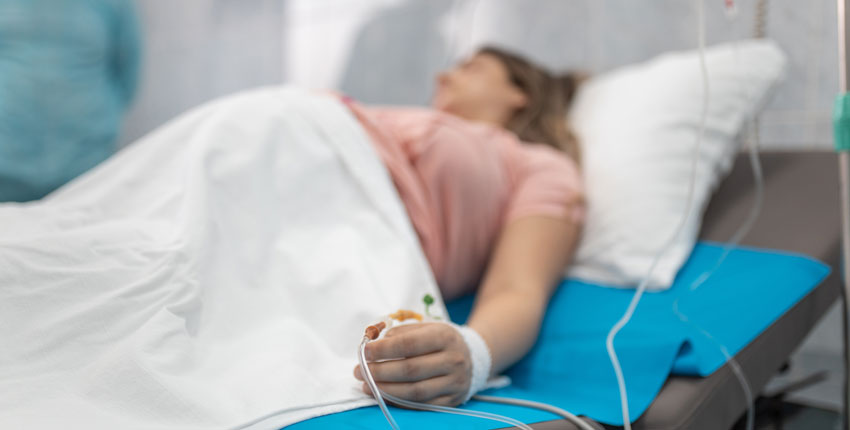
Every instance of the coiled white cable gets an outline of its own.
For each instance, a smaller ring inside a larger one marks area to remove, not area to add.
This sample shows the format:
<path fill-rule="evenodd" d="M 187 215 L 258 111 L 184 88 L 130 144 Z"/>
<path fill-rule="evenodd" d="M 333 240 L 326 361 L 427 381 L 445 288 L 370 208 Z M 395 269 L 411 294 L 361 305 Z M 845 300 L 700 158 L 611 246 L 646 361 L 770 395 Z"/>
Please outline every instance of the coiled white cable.
<path fill-rule="evenodd" d="M 726 243 L 721 255 L 711 269 L 703 273 L 689 287 L 689 292 L 695 291 L 706 282 L 709 277 L 715 273 L 732 251 L 738 247 L 741 241 L 748 234 L 761 212 L 763 206 L 764 194 L 763 172 L 759 156 L 760 137 L 759 132 L 759 124 L 757 118 L 753 118 L 749 124 L 750 132 L 746 141 L 749 151 L 749 159 L 754 182 L 754 200 L 746 219 L 736 230 Z M 693 327 L 704 337 L 714 343 L 723 356 L 738 381 L 744 395 L 747 406 L 745 426 L 745 430 L 753 430 L 755 421 L 755 407 L 752 389 L 740 365 L 730 353 L 727 347 L 706 330 L 689 319 L 681 310 L 679 306 L 681 296 L 674 301 L 672 308 L 675 315 L 683 322 Z M 756 31 L 754 35 L 758 38 L 764 37 L 764 27 L 766 20 L 766 1 L 760 0 L 757 5 Z"/>
<path fill-rule="evenodd" d="M 705 56 L 705 22 L 703 0 L 695 0 L 697 8 L 698 53 L 702 75 L 703 93 L 702 106 L 699 126 L 691 162 L 691 173 L 688 185 L 688 196 L 685 209 L 679 223 L 671 236 L 652 261 L 646 276 L 639 284 L 625 313 L 610 330 L 606 339 L 606 348 L 617 380 L 624 426 L 625 430 L 631 430 L 631 423 L 629 411 L 627 390 L 622 370 L 614 345 L 614 339 L 623 327 L 630 321 L 639 302 L 643 295 L 660 260 L 670 249 L 684 229 L 692 209 L 695 185 L 697 174 L 699 151 L 705 130 L 710 99 L 708 74 Z"/>
<path fill-rule="evenodd" d="M 748 141 L 749 147 L 749 158 L 754 180 L 754 201 L 746 220 L 738 228 L 724 247 L 722 254 L 711 269 L 701 274 L 701 276 L 689 286 L 689 292 L 695 291 L 713 275 L 732 251 L 738 247 L 740 242 L 750 230 L 761 211 L 763 200 L 763 175 L 758 153 L 759 138 L 757 121 L 753 120 L 751 124 L 751 136 Z M 693 327 L 714 344 L 723 355 L 726 361 L 740 385 L 747 404 L 746 423 L 746 430 L 754 430 L 755 412 L 754 398 L 751 387 L 740 365 L 730 353 L 725 345 L 706 330 L 692 321 L 679 308 L 680 295 L 673 303 L 673 311 L 681 321 Z"/>
<path fill-rule="evenodd" d="M 369 337 L 364 336 L 358 348 L 358 358 L 365 379 L 382 412 L 389 423 L 393 430 L 400 430 L 397 424 L 389 411 L 383 398 L 383 394 L 375 382 L 365 358 L 365 346 L 370 341 Z"/>
<path fill-rule="evenodd" d="M 724 246 L 723 252 L 711 269 L 701 274 L 689 287 L 689 292 L 693 292 L 706 282 L 717 270 L 751 229 L 761 211 L 764 195 L 763 174 L 759 156 L 759 143 L 760 139 L 757 120 L 753 119 L 750 124 L 750 133 L 747 141 L 749 148 L 749 158 L 754 180 L 754 202 L 746 219 L 738 228 Z M 693 322 L 680 309 L 678 296 L 672 306 L 674 314 L 683 322 L 692 326 L 702 335 L 716 345 L 726 361 L 740 385 L 747 405 L 746 420 L 746 430 L 753 430 L 755 418 L 754 396 L 750 385 L 740 365 L 730 353 L 727 347 L 706 330 Z M 708 80 L 704 54 L 705 44 L 704 13 L 701 0 L 697 0 L 697 15 L 700 22 L 698 28 L 699 34 L 699 48 L 700 60 L 703 72 L 705 94 L 708 96 Z M 687 218 L 693 195 L 693 182 L 696 175 L 695 166 L 700 139 L 704 130 L 706 117 L 704 115 L 701 119 L 700 131 L 698 135 L 697 146 L 694 151 L 694 169 L 692 173 L 688 201 L 688 209 L 684 212 Z M 623 406 L 624 425 L 626 429 L 630 429 L 627 400 L 624 381 L 620 386 L 621 402 Z M 619 384 L 623 375 L 618 362 L 614 364 Z M 612 350 L 614 345 L 610 344 L 609 355 L 614 354 L 612 362 L 616 359 L 616 353 Z M 630 306 L 629 310 L 633 313 L 636 303 L 633 297 L 634 306 Z M 704 100 L 704 109 L 708 106 L 707 96 Z M 654 269 L 654 263 L 647 276 L 647 280 Z M 635 295 L 642 294 L 642 291 L 637 291 Z M 628 319 L 632 315 L 627 311 Z M 675 238 L 681 231 L 677 231 Z M 666 252 L 666 246 L 662 252 Z"/>
<path fill-rule="evenodd" d="M 428 411 L 449 413 L 499 421 L 526 430 L 533 430 L 531 427 L 515 419 L 499 415 L 486 412 L 447 407 L 409 401 L 389 394 L 380 390 L 374 380 L 365 358 L 365 347 L 370 339 L 364 336 L 360 344 L 358 352 L 358 356 L 363 375 L 372 393 L 379 405 L 384 415 L 394 430 L 399 430 L 398 426 L 388 409 L 385 403 L 384 399 L 389 400 L 399 405 L 414 409 Z"/>
<path fill-rule="evenodd" d="M 409 401 L 384 393 L 384 396 L 389 400 L 397 404 L 413 409 L 427 411 L 448 413 L 486 419 L 502 422 L 519 428 L 525 430 L 533 430 L 533 428 L 515 419 L 499 415 L 486 412 L 463 409 L 447 407 Z"/>
<path fill-rule="evenodd" d="M 574 424 L 581 430 L 595 430 L 590 424 L 571 413 L 565 410 L 545 403 L 537 402 L 521 399 L 500 397 L 496 396 L 480 395 L 474 395 L 473 399 L 495 403 L 499 403 L 539 409 L 555 414 Z"/>

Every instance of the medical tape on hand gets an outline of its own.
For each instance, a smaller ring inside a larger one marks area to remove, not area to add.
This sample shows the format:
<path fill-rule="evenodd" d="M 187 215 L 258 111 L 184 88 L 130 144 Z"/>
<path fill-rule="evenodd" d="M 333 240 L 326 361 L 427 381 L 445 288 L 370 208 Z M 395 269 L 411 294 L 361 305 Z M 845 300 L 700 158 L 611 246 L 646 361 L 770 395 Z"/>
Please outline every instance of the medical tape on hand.
<path fill-rule="evenodd" d="M 488 381 L 492 363 L 492 358 L 489 348 L 484 340 L 475 330 L 470 327 L 465 325 L 461 326 L 453 323 L 448 323 L 460 333 L 466 344 L 469 351 L 472 368 L 472 374 L 469 388 L 464 398 L 463 403 L 467 402 L 472 396 L 486 387 Z"/>

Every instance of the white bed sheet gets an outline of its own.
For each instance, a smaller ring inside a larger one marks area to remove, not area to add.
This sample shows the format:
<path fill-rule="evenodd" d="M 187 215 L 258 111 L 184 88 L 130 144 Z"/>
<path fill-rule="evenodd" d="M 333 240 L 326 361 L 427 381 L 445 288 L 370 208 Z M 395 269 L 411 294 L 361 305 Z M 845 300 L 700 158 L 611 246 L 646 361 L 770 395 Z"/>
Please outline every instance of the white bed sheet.
<path fill-rule="evenodd" d="M 39 202 L 0 206 L 0 428 L 222 429 L 238 426 L 277 410 L 283 411 L 255 428 L 275 428 L 306 418 L 372 403 L 351 375 L 364 326 L 398 307 L 420 309 L 423 294 L 440 295 L 393 184 L 360 126 L 344 106 L 329 95 L 286 87 L 263 89 L 235 95 L 195 109 L 134 144 L 94 170 Z"/>

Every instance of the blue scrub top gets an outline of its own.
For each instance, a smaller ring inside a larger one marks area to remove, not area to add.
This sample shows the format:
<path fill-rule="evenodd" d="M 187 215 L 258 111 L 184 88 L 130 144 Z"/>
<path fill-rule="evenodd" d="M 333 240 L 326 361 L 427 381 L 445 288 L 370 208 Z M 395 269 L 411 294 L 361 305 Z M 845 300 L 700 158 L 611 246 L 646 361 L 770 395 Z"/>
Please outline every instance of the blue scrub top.
<path fill-rule="evenodd" d="M 137 86 L 140 50 L 138 23 L 133 0 L 0 0 L 0 201 L 26 201 L 40 198 L 96 165 L 114 153 L 123 115 L 129 105 Z"/>

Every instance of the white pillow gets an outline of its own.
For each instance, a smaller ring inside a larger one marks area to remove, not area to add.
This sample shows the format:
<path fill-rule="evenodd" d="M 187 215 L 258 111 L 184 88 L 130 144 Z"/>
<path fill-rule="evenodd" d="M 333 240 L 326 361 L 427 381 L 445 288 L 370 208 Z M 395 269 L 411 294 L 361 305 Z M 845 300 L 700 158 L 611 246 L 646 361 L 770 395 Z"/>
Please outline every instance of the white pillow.
<path fill-rule="evenodd" d="M 588 216 L 570 276 L 608 285 L 633 287 L 645 278 L 652 260 L 673 234 L 680 221 L 686 206 L 693 151 L 701 117 L 703 88 L 699 58 L 696 51 L 665 54 L 647 62 L 618 69 L 590 79 L 579 91 L 569 119 L 582 144 L 582 161 L 588 204 Z M 694 245 L 707 201 L 717 184 L 728 171 L 739 146 L 737 136 L 743 125 L 762 105 L 770 88 L 782 79 L 786 58 L 773 41 L 747 40 L 711 47 L 706 50 L 710 98 L 705 131 L 700 149 L 693 205 L 682 234 L 660 261 L 649 282 L 649 289 L 668 289 Z"/>

